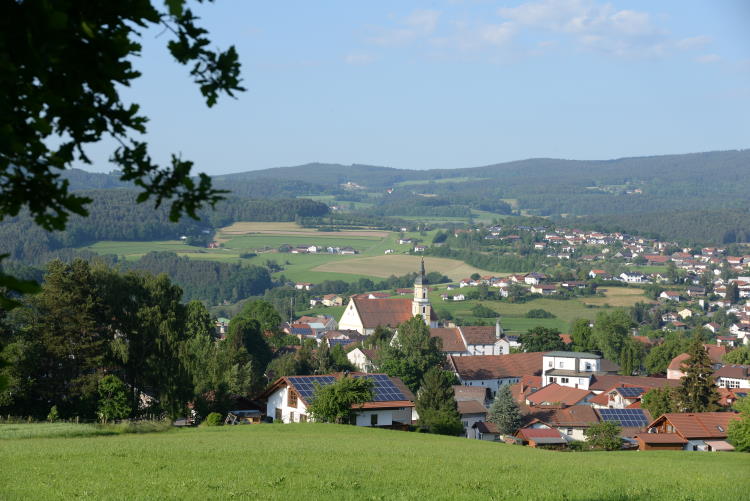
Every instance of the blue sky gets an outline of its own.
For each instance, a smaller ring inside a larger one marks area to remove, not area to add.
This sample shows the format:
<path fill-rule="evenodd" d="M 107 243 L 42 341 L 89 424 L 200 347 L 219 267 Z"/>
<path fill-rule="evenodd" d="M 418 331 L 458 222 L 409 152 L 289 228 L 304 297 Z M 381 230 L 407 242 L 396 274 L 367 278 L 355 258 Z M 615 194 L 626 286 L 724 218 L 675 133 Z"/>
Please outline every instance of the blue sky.
<path fill-rule="evenodd" d="M 534 0 L 524 2 L 484 1 L 317 1 L 251 2 L 244 0 L 219 0 L 195 8 L 218 47 L 235 44 L 242 60 L 245 92 L 208 110 L 184 68 L 171 61 L 158 30 L 144 33 L 144 52 L 136 63 L 144 76 L 122 96 L 141 103 L 150 120 L 148 138 L 155 160 L 166 161 L 172 151 L 196 161 L 196 170 L 216 174 L 314 162 L 359 163 L 415 169 L 465 167 L 536 157 L 588 159 L 750 148 L 750 23 L 750 1 L 656 1 Z M 99 172 L 112 169 L 106 161 L 113 145 L 105 142 L 91 149 Z"/>

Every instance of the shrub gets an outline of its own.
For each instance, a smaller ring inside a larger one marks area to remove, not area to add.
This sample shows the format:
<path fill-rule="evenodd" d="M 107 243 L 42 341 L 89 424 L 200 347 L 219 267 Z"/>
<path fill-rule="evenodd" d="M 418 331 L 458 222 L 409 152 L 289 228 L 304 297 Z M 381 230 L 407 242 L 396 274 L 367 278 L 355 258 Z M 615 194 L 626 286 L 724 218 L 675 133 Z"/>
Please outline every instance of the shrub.
<path fill-rule="evenodd" d="M 482 318 L 494 318 L 499 316 L 499 314 L 493 310 L 481 304 L 478 304 L 473 307 L 471 311 L 474 316 Z"/>
<path fill-rule="evenodd" d="M 223 423 L 223 417 L 221 413 L 215 412 L 210 412 L 206 417 L 202 424 L 204 426 L 221 426 Z"/>
<path fill-rule="evenodd" d="M 555 315 L 543 309 L 530 309 L 525 315 L 526 318 L 555 318 Z"/>
<path fill-rule="evenodd" d="M 47 416 L 47 421 L 50 422 L 55 422 L 59 420 L 60 418 L 58 410 L 56 405 L 53 405 L 50 410 Z"/>

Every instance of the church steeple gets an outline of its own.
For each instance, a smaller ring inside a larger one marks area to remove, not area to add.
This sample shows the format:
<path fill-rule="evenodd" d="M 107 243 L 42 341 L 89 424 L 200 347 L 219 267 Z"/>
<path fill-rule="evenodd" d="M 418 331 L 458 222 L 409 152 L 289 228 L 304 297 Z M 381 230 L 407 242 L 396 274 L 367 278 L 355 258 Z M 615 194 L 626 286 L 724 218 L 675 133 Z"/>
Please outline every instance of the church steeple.
<path fill-rule="evenodd" d="M 421 259 L 419 275 L 418 273 L 414 283 L 414 297 L 412 305 L 412 312 L 413 316 L 422 315 L 427 325 L 430 326 L 431 322 L 431 307 L 427 296 L 428 282 L 425 275 L 424 258 Z"/>

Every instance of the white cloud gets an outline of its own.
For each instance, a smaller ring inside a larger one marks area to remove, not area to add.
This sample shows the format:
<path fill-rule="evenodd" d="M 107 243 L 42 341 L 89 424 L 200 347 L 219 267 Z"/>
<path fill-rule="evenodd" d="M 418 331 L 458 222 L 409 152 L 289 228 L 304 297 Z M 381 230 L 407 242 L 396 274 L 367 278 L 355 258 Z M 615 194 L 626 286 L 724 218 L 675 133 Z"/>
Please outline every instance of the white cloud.
<path fill-rule="evenodd" d="M 699 36 L 684 38 L 675 42 L 675 47 L 686 50 L 703 47 L 707 45 L 711 42 L 711 38 L 707 36 L 703 35 Z"/>
<path fill-rule="evenodd" d="M 707 64 L 719 62 L 721 59 L 720 55 L 714 54 L 704 54 L 706 55 L 702 55 L 695 58 L 695 61 L 702 64 Z"/>
<path fill-rule="evenodd" d="M 347 54 L 344 58 L 344 63 L 352 65 L 364 65 L 369 64 L 375 61 L 375 56 L 371 54 L 358 52 Z"/>
<path fill-rule="evenodd" d="M 379 35 L 371 38 L 372 42 L 378 45 L 389 46 L 400 46 L 413 42 L 422 37 L 430 35 L 436 30 L 440 15 L 440 11 L 426 10 L 416 10 L 400 21 L 401 27 L 383 30 Z"/>

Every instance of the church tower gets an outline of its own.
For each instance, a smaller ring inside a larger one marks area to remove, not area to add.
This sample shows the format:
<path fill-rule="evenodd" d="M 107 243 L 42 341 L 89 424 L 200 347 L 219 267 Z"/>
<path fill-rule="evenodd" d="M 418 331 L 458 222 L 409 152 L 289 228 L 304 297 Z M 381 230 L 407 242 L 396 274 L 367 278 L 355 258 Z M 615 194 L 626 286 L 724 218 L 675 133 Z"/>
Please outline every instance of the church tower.
<path fill-rule="evenodd" d="M 431 307 L 427 293 L 428 291 L 428 282 L 425 276 L 424 259 L 423 257 L 421 261 L 420 271 L 415 280 L 414 287 L 414 298 L 412 304 L 412 316 L 422 315 L 427 326 L 431 326 Z"/>

